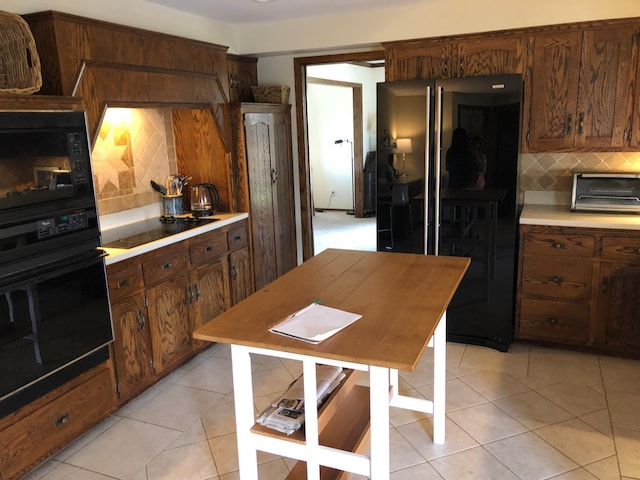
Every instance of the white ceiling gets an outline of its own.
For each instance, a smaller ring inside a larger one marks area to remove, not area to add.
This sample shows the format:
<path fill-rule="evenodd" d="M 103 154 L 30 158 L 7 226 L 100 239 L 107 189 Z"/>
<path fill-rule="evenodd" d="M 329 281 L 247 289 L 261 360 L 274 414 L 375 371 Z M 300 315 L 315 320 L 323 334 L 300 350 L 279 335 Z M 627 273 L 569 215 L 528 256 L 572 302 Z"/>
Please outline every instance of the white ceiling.
<path fill-rule="evenodd" d="M 151 3 L 162 5 L 180 11 L 185 12 L 231 24 L 268 22 L 291 19 L 306 18 L 318 16 L 350 13 L 355 11 L 374 10 L 381 8 L 389 8 L 390 0 L 270 0 L 266 1 L 248 0 L 145 0 Z M 407 5 L 421 3 L 431 0 L 393 0 L 394 5 Z"/>

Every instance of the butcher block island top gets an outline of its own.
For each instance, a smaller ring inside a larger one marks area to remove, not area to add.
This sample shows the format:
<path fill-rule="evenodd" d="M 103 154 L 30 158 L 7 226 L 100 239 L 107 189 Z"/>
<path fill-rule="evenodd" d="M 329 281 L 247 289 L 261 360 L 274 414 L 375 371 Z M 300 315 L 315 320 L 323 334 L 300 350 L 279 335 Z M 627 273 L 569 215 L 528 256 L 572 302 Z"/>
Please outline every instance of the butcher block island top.
<path fill-rule="evenodd" d="M 328 249 L 287 273 L 195 331 L 194 337 L 201 340 L 255 347 L 403 370 L 414 370 L 470 263 L 469 258 Z M 359 314 L 363 317 L 317 345 L 268 332 L 269 328 L 318 299 L 324 305 Z"/>

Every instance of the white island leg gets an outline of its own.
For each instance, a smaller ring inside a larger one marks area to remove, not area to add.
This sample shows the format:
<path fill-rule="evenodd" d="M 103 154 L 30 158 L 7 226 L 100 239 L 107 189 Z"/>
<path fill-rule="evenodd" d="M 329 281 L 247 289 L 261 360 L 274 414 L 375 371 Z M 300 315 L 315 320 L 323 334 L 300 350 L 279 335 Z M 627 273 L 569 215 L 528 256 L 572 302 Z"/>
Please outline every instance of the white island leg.
<path fill-rule="evenodd" d="M 250 430 L 254 424 L 254 414 L 251 367 L 251 361 L 248 348 L 237 345 L 231 345 L 234 398 L 238 452 L 239 472 L 240 480 L 258 480 L 257 465 L 257 452 L 251 437 Z"/>
<path fill-rule="evenodd" d="M 445 440 L 445 404 L 446 398 L 445 394 L 446 386 L 446 312 L 445 312 L 436 328 L 434 335 L 434 367 L 433 372 L 434 376 L 433 403 L 433 440 L 435 444 L 444 444 Z"/>

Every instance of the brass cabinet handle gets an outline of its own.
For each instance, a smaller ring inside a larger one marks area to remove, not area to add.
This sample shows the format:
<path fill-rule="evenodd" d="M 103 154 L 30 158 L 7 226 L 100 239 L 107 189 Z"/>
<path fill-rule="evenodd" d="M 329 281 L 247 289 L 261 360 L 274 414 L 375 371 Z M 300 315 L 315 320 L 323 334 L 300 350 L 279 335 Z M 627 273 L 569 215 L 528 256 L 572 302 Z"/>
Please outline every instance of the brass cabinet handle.
<path fill-rule="evenodd" d="M 200 294 L 199 290 L 197 284 L 198 283 L 194 283 L 193 287 L 194 295 L 194 303 L 199 301 Z"/>
<path fill-rule="evenodd" d="M 59 427 L 65 424 L 69 421 L 70 417 L 70 415 L 68 412 L 60 417 L 54 420 L 53 425 L 54 423 L 54 427 Z"/>
<path fill-rule="evenodd" d="M 566 244 L 562 242 L 555 241 L 551 241 L 551 246 L 552 248 L 561 249 L 566 249 Z"/>
<path fill-rule="evenodd" d="M 173 267 L 173 263 L 171 262 L 166 262 L 168 263 L 163 264 L 161 268 L 164 270 L 165 270 L 169 269 Z"/>
<path fill-rule="evenodd" d="M 567 116 L 566 127 L 566 135 L 571 134 L 573 121 L 573 116 L 570 112 Z"/>
<path fill-rule="evenodd" d="M 232 279 L 235 280 L 237 279 L 238 275 L 238 274 L 235 264 L 233 267 L 232 265 L 231 271 Z"/>
<path fill-rule="evenodd" d="M 146 320 L 142 311 L 139 309 L 137 313 L 138 327 L 141 332 L 144 328 L 144 327 Z"/>
<path fill-rule="evenodd" d="M 126 287 L 130 285 L 130 279 L 128 278 L 125 279 L 117 283 L 117 288 L 121 288 Z"/>
<path fill-rule="evenodd" d="M 585 113 L 583 112 L 579 112 L 578 115 L 578 134 L 582 134 L 584 129 L 584 125 Z"/>
<path fill-rule="evenodd" d="M 191 288 L 191 284 L 186 287 L 187 291 L 187 295 L 189 299 L 189 304 L 193 304 L 193 302 L 194 296 Z"/>

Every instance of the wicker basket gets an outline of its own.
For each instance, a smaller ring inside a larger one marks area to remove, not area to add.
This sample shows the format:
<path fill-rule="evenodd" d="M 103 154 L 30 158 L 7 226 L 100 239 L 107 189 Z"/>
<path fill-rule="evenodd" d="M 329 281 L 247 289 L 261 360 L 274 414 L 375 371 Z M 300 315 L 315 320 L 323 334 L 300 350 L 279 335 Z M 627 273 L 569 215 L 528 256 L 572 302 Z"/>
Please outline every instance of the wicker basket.
<path fill-rule="evenodd" d="M 287 104 L 291 87 L 285 86 L 251 86 L 251 88 L 255 101 L 259 103 L 268 103 Z"/>
<path fill-rule="evenodd" d="M 30 94 L 38 91 L 42 85 L 42 81 L 40 61 L 34 39 L 30 29 L 26 21 L 16 14 L 0 11 L 0 92 L 4 92 Z"/>

